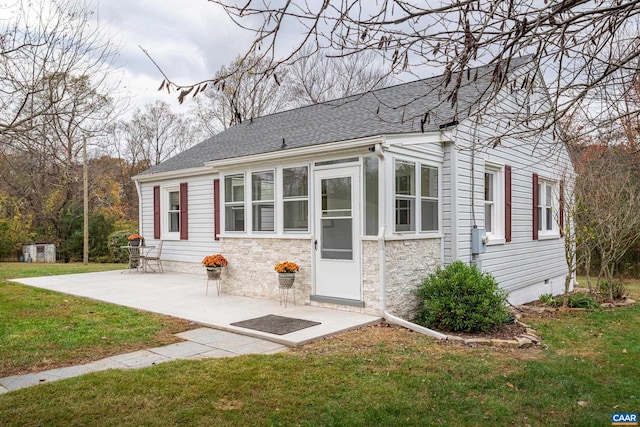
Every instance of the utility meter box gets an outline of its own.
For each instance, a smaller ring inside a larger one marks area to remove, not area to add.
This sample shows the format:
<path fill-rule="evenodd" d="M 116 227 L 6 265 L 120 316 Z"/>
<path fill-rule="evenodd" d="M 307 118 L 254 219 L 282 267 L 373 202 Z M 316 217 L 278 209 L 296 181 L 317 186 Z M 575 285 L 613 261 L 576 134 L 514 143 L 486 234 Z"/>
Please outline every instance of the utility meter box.
<path fill-rule="evenodd" d="M 476 255 L 481 254 L 486 252 L 486 245 L 485 241 L 486 233 L 485 229 L 481 228 L 472 228 L 472 255 Z"/>

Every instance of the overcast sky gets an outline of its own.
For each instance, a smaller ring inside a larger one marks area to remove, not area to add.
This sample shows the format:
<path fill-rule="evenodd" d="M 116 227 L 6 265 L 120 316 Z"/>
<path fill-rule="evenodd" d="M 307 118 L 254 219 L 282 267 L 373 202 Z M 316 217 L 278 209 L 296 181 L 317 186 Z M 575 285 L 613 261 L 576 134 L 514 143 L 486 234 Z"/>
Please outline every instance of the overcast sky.
<path fill-rule="evenodd" d="M 121 81 L 120 88 L 121 93 L 130 95 L 131 109 L 159 99 L 169 103 L 174 111 L 186 111 L 192 98 L 187 98 L 181 108 L 178 103 L 176 94 L 157 91 L 163 78 L 151 61 L 145 56 L 139 46 L 143 46 L 171 79 L 180 84 L 192 83 L 209 78 L 223 65 L 227 65 L 248 47 L 251 35 L 233 24 L 221 8 L 204 0 L 102 0 L 97 4 L 99 24 L 107 27 L 115 43 L 121 46 L 117 76 Z"/>

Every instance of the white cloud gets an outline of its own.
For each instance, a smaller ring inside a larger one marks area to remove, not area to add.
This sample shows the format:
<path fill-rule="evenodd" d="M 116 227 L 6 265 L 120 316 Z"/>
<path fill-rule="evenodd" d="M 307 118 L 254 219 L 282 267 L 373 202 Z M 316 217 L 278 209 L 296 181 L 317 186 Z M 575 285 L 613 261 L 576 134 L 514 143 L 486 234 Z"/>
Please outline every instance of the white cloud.
<path fill-rule="evenodd" d="M 130 96 L 129 104 L 134 108 L 159 99 L 168 102 L 175 110 L 185 111 L 189 105 L 178 107 L 176 94 L 157 91 L 163 77 L 139 47 L 144 48 L 171 79 L 180 84 L 189 84 L 209 78 L 222 66 L 228 64 L 239 54 L 245 51 L 250 42 L 251 34 L 237 27 L 220 7 L 203 0 L 166 0 L 162 1 L 140 0 L 103 0 L 97 4 L 97 18 L 102 26 L 106 27 L 116 44 L 122 47 L 116 64 L 120 70 L 116 75 L 122 80 L 118 94 Z"/>

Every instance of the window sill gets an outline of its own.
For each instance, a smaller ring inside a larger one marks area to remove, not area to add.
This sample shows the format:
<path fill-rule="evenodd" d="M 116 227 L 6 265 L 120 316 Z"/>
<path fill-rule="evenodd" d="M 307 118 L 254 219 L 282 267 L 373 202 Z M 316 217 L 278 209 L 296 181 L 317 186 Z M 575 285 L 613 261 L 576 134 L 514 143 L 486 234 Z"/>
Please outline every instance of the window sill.
<path fill-rule="evenodd" d="M 179 233 L 172 233 L 166 232 L 161 234 L 161 240 L 172 241 L 178 241 L 180 240 L 180 236 Z"/>
<path fill-rule="evenodd" d="M 486 244 L 486 246 L 502 245 L 506 243 L 506 242 L 505 238 L 501 237 L 489 237 L 489 239 Z"/>
<path fill-rule="evenodd" d="M 538 236 L 538 240 L 550 240 L 559 239 L 562 237 L 558 234 L 539 234 Z"/>
<path fill-rule="evenodd" d="M 284 234 L 274 233 L 253 233 L 251 234 L 238 232 L 238 233 L 227 232 L 223 234 L 219 234 L 219 238 L 230 239 L 302 239 L 300 240 L 306 239 L 307 240 L 311 239 L 311 235 L 308 233 L 304 234 L 282 233 Z"/>
<path fill-rule="evenodd" d="M 397 232 L 390 235 L 386 235 L 384 240 L 392 241 L 393 240 L 415 240 L 434 239 L 443 238 L 444 234 L 440 232 L 423 233 L 407 232 Z M 377 240 L 377 237 L 371 236 L 364 236 L 361 240 Z"/>

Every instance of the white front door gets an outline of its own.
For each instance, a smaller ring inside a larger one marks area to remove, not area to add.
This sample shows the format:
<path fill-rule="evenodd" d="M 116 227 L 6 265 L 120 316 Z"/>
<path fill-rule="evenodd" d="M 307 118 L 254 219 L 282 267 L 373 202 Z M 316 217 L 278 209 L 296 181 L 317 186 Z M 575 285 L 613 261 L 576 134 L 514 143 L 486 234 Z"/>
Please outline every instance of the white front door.
<path fill-rule="evenodd" d="M 359 168 L 352 166 L 348 167 L 316 171 L 315 176 L 315 239 L 314 244 L 315 266 L 315 296 L 361 301 L 360 231 L 359 187 L 360 189 Z"/>

